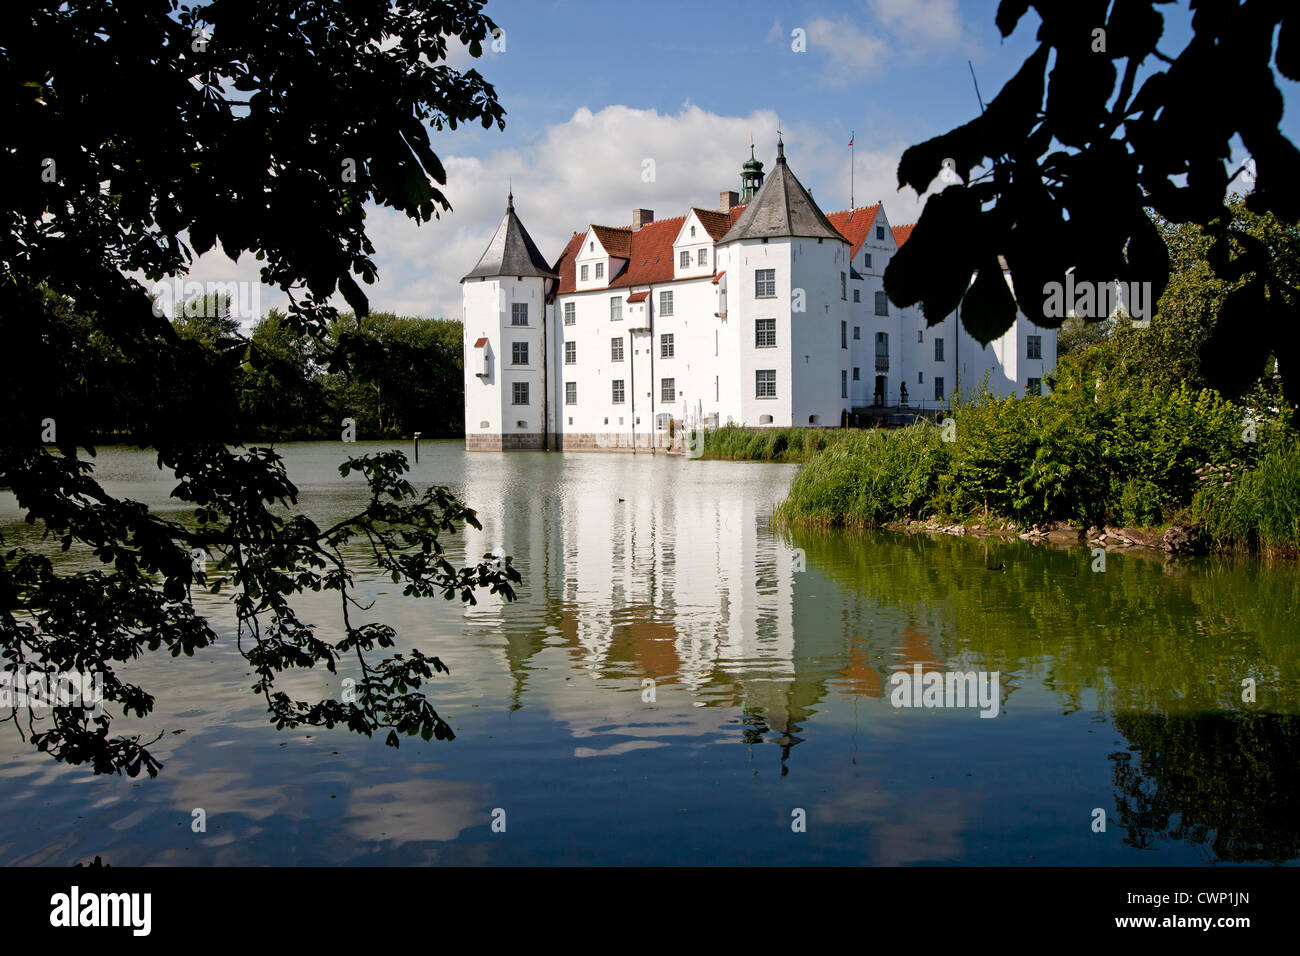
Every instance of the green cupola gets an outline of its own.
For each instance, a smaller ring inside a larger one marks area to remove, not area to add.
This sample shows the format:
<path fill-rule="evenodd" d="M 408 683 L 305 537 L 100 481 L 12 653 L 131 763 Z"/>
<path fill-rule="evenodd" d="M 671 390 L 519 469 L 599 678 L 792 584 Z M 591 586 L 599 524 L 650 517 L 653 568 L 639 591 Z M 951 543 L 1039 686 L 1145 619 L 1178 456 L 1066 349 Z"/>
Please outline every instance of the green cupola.
<path fill-rule="evenodd" d="M 751 142 L 751 158 L 742 164 L 742 180 L 741 203 L 749 203 L 764 183 L 763 163 L 754 157 L 754 146 Z"/>

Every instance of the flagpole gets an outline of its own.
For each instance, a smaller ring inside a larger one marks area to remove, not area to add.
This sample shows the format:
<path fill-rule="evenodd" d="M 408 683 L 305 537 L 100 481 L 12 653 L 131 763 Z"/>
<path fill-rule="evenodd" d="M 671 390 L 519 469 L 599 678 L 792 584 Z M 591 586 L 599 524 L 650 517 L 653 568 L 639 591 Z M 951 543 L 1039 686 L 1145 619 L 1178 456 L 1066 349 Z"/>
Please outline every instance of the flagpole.
<path fill-rule="evenodd" d="M 851 134 L 850 148 L 851 150 L 851 185 L 850 210 L 855 209 L 854 190 L 854 172 L 855 130 Z"/>

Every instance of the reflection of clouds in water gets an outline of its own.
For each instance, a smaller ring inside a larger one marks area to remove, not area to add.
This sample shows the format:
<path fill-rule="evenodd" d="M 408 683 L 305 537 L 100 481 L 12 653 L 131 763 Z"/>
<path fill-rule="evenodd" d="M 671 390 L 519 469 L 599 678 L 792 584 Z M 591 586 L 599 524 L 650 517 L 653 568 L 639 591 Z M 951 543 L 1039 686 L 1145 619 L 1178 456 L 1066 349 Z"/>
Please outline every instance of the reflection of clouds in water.
<path fill-rule="evenodd" d="M 888 781 L 865 783 L 859 780 L 827 800 L 809 802 L 809 817 L 818 825 L 860 828 L 864 830 L 864 863 L 875 865 L 902 865 L 938 862 L 956 862 L 964 859 L 963 832 L 971 803 L 970 795 L 954 790 L 929 789 L 904 795 L 887 789 Z"/>
<path fill-rule="evenodd" d="M 420 776 L 401 781 L 353 788 L 348 795 L 347 811 L 342 822 L 352 836 L 368 843 L 410 844 L 456 840 L 465 830 L 489 824 L 493 788 L 485 784 L 459 781 L 443 781 Z"/>

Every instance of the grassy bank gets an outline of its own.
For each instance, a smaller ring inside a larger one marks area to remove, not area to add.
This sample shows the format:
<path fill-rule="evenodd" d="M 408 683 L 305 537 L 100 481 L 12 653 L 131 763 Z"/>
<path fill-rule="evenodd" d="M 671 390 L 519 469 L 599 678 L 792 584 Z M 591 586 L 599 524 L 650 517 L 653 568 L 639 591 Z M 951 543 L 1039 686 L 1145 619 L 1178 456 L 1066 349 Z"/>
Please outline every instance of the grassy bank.
<path fill-rule="evenodd" d="M 750 428 L 732 425 L 704 431 L 703 458 L 713 459 L 800 462 L 810 460 L 816 453 L 842 444 L 852 433 L 842 429 L 816 428 Z"/>
<path fill-rule="evenodd" d="M 1192 513 L 1201 522 L 1211 542 L 1219 550 L 1256 552 L 1271 556 L 1300 557 L 1300 443 L 1289 441 L 1270 449 L 1253 469 L 1225 468 L 1205 469 L 1199 477 L 1201 482 L 1193 503 Z"/>
<path fill-rule="evenodd" d="M 954 441 L 944 442 L 939 428 L 925 424 L 891 431 L 842 431 L 832 446 L 815 454 L 796 478 L 777 515 L 783 522 L 863 528 L 910 517 L 959 522 L 995 515 L 1022 527 L 1061 520 L 1077 526 L 1155 527 L 1199 519 L 1215 548 L 1300 554 L 1300 449 L 1293 430 L 1281 421 L 1258 419 L 1252 431 L 1244 426 L 1242 409 L 1209 390 L 1166 390 L 1106 383 L 1099 389 L 1090 375 L 1066 369 L 1053 394 L 1042 397 L 996 399 L 987 395 L 953 408 Z"/>

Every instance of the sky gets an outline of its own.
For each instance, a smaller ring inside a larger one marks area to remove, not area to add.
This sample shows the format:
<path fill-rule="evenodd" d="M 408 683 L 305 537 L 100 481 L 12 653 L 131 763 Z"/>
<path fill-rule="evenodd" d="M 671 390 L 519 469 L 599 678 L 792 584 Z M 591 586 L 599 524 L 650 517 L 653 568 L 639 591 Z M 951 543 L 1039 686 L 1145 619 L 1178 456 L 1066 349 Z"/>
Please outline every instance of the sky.
<path fill-rule="evenodd" d="M 569 237 L 592 223 L 625 227 L 634 208 L 650 208 L 658 219 L 684 215 L 690 206 L 716 208 L 720 190 L 737 189 L 752 132 L 757 156 L 771 170 L 779 125 L 790 167 L 826 212 L 850 208 L 850 135 L 856 206 L 882 201 L 891 224 L 915 222 L 925 199 L 897 188 L 896 167 L 903 149 L 972 119 L 980 110 L 971 73 L 987 103 L 1033 51 L 1039 20 L 1031 10 L 1006 40 L 993 25 L 997 0 L 851 0 L 799 3 L 758 0 L 594 4 L 569 0 L 489 0 L 485 10 L 504 34 L 476 60 L 455 40 L 450 63 L 459 68 L 475 67 L 493 85 L 507 114 L 505 130 L 468 124 L 455 131 L 433 132 L 433 147 L 444 163 L 452 211 L 419 226 L 393 210 L 371 207 L 367 220 L 380 277 L 365 287 L 372 311 L 461 319 L 460 278 L 473 268 L 504 214 L 507 190 L 513 188 L 517 213 L 548 260 L 555 261 Z M 235 264 L 215 250 L 196 261 L 189 279 L 256 281 L 259 264 L 248 254 Z M 1159 49 L 1176 55 L 1189 36 L 1186 2 L 1164 8 L 1168 25 Z M 262 287 L 261 311 L 285 303 L 277 289 Z M 1288 110 L 1281 129 L 1295 142 L 1300 141 L 1300 125 Z M 1278 79 L 1286 98 L 1297 85 Z M 653 180 L 646 181 L 647 160 L 653 161 Z"/>

